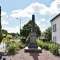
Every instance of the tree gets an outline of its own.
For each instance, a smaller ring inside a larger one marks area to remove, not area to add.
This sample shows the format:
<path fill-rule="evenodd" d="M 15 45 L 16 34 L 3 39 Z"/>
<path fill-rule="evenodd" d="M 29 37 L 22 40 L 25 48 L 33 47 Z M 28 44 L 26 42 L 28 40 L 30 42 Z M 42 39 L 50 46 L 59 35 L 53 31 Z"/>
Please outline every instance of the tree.
<path fill-rule="evenodd" d="M 44 34 L 45 38 L 49 40 L 50 42 L 51 38 L 51 34 L 52 32 L 51 31 L 51 27 L 49 27 L 45 30 Z"/>
<path fill-rule="evenodd" d="M 19 35 L 26 37 L 28 37 L 30 32 L 31 32 L 31 25 L 32 21 L 30 20 L 27 24 L 26 23 L 20 31 L 22 32 L 20 32 L 21 34 Z M 37 36 L 40 36 L 41 32 L 39 26 L 37 26 L 36 22 L 35 24 L 35 29 Z"/>
<path fill-rule="evenodd" d="M 7 30 L 2 29 L 2 33 L 6 35 L 6 37 L 8 33 Z"/>
<path fill-rule="evenodd" d="M 18 34 L 14 33 L 8 33 L 8 34 L 13 36 L 13 38 Z"/>

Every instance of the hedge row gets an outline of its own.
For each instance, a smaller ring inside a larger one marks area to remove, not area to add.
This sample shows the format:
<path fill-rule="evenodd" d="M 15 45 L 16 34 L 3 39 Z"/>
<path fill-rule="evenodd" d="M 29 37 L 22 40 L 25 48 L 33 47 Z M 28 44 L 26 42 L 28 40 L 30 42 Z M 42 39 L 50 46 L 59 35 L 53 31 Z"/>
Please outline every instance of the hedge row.
<path fill-rule="evenodd" d="M 17 51 L 25 46 L 23 44 L 19 42 L 15 42 L 15 43 L 8 46 L 7 49 L 8 53 L 11 53 Z"/>
<path fill-rule="evenodd" d="M 58 46 L 56 44 L 47 42 L 44 42 L 40 40 L 37 40 L 37 45 L 41 47 L 43 49 L 49 50 L 52 54 L 57 55 L 58 55 Z"/>

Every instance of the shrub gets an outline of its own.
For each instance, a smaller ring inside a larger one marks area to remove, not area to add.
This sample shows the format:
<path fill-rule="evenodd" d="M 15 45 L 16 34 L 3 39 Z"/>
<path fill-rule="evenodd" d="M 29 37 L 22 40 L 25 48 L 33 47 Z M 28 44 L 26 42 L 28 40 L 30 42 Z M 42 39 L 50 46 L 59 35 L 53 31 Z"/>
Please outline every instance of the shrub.
<path fill-rule="evenodd" d="M 49 40 L 47 39 L 40 39 L 44 42 L 49 42 Z"/>
<path fill-rule="evenodd" d="M 23 43 L 17 42 L 16 41 L 13 45 L 15 48 L 15 50 L 18 50 L 24 47 L 22 44 Z"/>
<path fill-rule="evenodd" d="M 42 49 L 43 47 L 43 41 L 39 40 L 37 40 L 37 45 L 41 47 Z"/>
<path fill-rule="evenodd" d="M 50 52 L 55 55 L 58 55 L 58 46 L 55 44 L 50 44 L 49 47 Z"/>
<path fill-rule="evenodd" d="M 49 43 L 45 42 L 44 44 L 43 42 L 43 47 L 44 49 L 49 50 Z"/>
<path fill-rule="evenodd" d="M 28 36 L 26 40 L 26 45 L 28 45 L 30 41 L 30 36 Z"/>
<path fill-rule="evenodd" d="M 10 45 L 7 49 L 9 53 L 11 53 L 15 52 L 15 47 L 12 45 Z"/>
<path fill-rule="evenodd" d="M 18 43 L 13 43 L 15 44 L 11 44 L 15 47 L 15 50 L 19 50 L 19 48 Z"/>
<path fill-rule="evenodd" d="M 17 46 L 19 47 L 17 48 L 21 48 L 20 49 L 24 47 L 24 44 L 23 44 L 19 42 L 18 42 Z"/>
<path fill-rule="evenodd" d="M 47 49 L 45 50 L 50 50 L 51 53 L 55 55 L 58 55 L 58 46 L 56 44 L 52 43 L 44 42 L 41 40 L 37 40 L 37 45 L 41 47 L 42 48 Z"/>

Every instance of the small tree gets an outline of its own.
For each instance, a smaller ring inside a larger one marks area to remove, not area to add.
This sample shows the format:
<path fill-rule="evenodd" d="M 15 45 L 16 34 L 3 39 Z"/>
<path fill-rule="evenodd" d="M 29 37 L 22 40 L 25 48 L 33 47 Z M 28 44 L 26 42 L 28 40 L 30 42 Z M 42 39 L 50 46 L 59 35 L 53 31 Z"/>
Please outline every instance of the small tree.
<path fill-rule="evenodd" d="M 50 42 L 51 38 L 51 34 L 52 32 L 51 31 L 51 27 L 49 27 L 45 30 L 44 34 L 45 38 L 49 40 Z"/>

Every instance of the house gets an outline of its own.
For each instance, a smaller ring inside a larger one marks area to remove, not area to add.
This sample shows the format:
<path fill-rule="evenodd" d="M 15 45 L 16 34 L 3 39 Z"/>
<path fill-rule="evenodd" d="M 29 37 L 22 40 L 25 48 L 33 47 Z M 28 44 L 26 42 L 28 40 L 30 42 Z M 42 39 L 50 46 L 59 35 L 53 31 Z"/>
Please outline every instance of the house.
<path fill-rule="evenodd" d="M 45 33 L 41 33 L 40 39 L 45 39 L 44 34 Z"/>
<path fill-rule="evenodd" d="M 57 43 L 59 46 L 60 44 L 60 12 L 58 15 L 53 18 L 50 22 L 51 22 L 52 32 L 52 42 Z"/>

